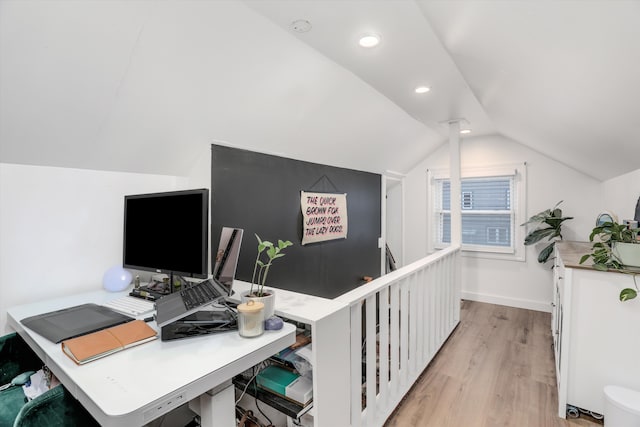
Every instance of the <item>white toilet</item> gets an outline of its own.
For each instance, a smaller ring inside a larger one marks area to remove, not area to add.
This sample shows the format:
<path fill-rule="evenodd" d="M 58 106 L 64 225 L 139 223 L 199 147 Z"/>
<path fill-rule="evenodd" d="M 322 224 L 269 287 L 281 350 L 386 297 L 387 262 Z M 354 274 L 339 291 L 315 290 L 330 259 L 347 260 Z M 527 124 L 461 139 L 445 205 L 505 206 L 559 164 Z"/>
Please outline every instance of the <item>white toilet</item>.
<path fill-rule="evenodd" d="M 604 387 L 605 402 L 604 423 L 606 427 L 640 427 L 640 392 L 619 386 L 608 385 Z"/>

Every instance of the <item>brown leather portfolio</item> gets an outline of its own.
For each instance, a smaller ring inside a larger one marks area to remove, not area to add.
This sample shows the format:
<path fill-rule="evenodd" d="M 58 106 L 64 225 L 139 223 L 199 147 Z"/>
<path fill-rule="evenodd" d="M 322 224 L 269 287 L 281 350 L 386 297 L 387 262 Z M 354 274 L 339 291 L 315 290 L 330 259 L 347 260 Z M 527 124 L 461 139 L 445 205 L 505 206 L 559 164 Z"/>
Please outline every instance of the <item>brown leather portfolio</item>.
<path fill-rule="evenodd" d="M 153 329 L 142 320 L 136 320 L 78 337 L 63 341 L 61 344 L 63 352 L 78 364 L 83 364 L 128 348 L 134 346 L 156 339 L 157 335 L 156 331 Z"/>

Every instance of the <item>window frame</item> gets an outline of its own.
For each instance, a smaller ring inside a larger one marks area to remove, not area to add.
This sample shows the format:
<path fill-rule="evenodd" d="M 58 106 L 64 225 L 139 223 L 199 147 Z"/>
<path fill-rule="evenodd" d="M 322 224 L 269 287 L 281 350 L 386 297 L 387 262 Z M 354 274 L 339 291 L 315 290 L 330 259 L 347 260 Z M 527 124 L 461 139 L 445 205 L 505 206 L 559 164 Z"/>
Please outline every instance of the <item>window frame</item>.
<path fill-rule="evenodd" d="M 461 248 L 463 256 L 481 258 L 525 261 L 526 252 L 524 244 L 524 229 L 519 225 L 526 221 L 526 163 L 480 167 L 462 167 L 461 172 L 461 180 L 467 179 L 512 177 L 511 191 L 512 237 L 512 246 L 506 247 L 463 244 Z M 430 253 L 446 247 L 450 244 L 437 242 L 439 221 L 437 217 L 441 215 L 443 211 L 439 210 L 438 204 L 440 187 L 437 183 L 441 180 L 450 178 L 448 169 L 427 170 L 427 227 L 428 231 L 427 246 Z M 468 214 L 472 211 L 461 207 L 461 214 Z M 463 201 L 461 192 L 461 206 Z"/>

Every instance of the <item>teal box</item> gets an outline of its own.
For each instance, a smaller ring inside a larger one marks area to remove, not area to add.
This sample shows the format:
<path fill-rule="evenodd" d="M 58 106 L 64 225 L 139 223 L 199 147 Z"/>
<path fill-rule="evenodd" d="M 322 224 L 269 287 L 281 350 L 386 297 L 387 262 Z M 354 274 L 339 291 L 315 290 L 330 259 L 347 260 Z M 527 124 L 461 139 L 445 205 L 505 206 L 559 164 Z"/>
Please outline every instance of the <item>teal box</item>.
<path fill-rule="evenodd" d="M 264 369 L 257 375 L 256 380 L 258 386 L 272 391 L 283 396 L 286 396 L 286 387 L 299 377 L 297 374 L 277 366 L 269 366 Z"/>

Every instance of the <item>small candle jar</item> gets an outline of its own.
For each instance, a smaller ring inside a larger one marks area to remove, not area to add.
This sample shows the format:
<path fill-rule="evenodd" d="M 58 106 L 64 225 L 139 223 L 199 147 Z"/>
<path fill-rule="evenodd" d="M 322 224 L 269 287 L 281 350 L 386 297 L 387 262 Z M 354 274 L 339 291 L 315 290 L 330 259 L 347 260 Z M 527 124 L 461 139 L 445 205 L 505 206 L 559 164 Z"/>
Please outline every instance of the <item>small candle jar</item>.
<path fill-rule="evenodd" d="M 239 334 L 244 337 L 255 337 L 261 335 L 264 329 L 263 320 L 263 314 L 264 304 L 260 302 L 257 302 L 250 300 L 245 303 L 237 305 L 238 317 L 238 326 Z"/>

